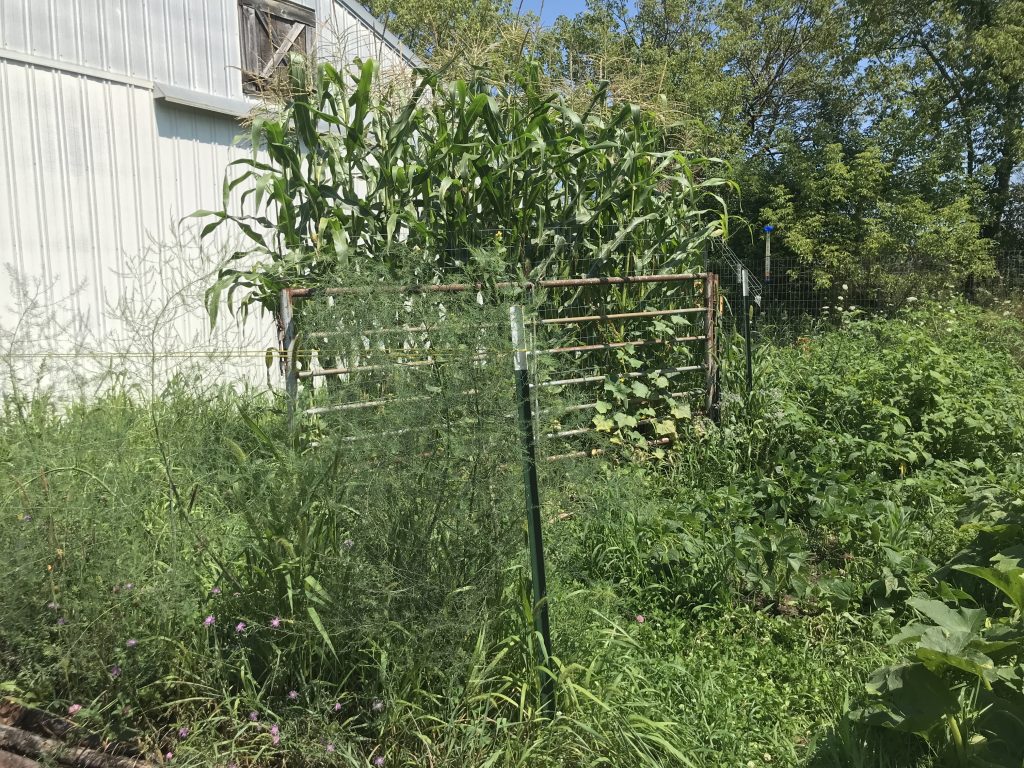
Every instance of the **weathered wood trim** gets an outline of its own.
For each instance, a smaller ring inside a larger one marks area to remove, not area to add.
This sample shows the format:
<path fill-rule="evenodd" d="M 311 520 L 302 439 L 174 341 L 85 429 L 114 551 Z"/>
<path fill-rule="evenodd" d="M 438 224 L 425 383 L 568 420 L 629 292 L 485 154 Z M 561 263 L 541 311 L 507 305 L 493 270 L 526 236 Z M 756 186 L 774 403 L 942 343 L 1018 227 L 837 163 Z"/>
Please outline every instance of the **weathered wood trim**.
<path fill-rule="evenodd" d="M 296 5 L 278 0 L 239 0 L 240 5 L 259 10 L 264 10 L 276 16 L 295 22 L 312 26 L 316 25 L 316 13 L 314 9 Z"/>
<path fill-rule="evenodd" d="M 113 755 L 86 748 L 77 747 L 12 727 L 0 724 L 0 749 L 6 749 L 20 755 L 35 758 L 44 758 L 61 765 L 76 768 L 153 768 L 152 764 L 142 760 Z"/>

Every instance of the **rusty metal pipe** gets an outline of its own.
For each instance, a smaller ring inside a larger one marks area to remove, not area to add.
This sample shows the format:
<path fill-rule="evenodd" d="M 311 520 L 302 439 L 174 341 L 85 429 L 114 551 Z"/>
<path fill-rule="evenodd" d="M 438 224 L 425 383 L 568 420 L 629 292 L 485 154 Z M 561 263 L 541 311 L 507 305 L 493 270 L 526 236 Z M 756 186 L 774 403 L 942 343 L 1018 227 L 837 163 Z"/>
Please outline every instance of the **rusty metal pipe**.
<path fill-rule="evenodd" d="M 369 290 L 405 293 L 455 293 L 473 290 L 483 290 L 489 287 L 501 289 L 514 288 L 535 289 L 608 285 L 622 285 L 696 281 L 706 277 L 708 273 L 682 273 L 659 275 L 639 275 L 616 277 L 572 278 L 529 281 L 523 283 L 501 282 L 490 284 L 479 283 L 467 284 L 456 283 L 401 286 L 389 286 L 385 284 L 363 288 L 342 287 L 323 289 L 318 291 L 326 295 L 336 295 L 355 294 Z M 314 295 L 317 291 L 312 288 L 285 288 L 291 298 L 304 298 Z"/>
<path fill-rule="evenodd" d="M 591 376 L 568 379 L 548 381 L 530 386 L 549 387 L 577 384 L 593 383 L 603 381 L 607 379 L 608 375 L 598 375 L 596 376 Z M 700 365 L 674 368 L 658 369 L 654 371 L 631 372 L 623 375 L 624 378 L 638 378 L 654 374 L 668 374 L 689 372 L 703 370 L 704 366 Z"/>
<path fill-rule="evenodd" d="M 626 342 L 611 342 L 598 344 L 552 348 L 545 350 L 537 350 L 532 353 L 533 355 L 567 353 L 575 353 L 624 348 L 631 346 L 640 346 L 676 343 L 683 343 L 702 342 L 706 341 L 706 336 L 689 336 L 663 340 L 657 339 L 630 341 Z"/>
<path fill-rule="evenodd" d="M 594 315 L 546 318 L 539 321 L 541 325 L 573 324 L 587 322 L 599 322 L 617 320 L 692 314 L 699 314 L 705 311 L 705 307 L 697 307 L 669 310 L 655 310 Z"/>

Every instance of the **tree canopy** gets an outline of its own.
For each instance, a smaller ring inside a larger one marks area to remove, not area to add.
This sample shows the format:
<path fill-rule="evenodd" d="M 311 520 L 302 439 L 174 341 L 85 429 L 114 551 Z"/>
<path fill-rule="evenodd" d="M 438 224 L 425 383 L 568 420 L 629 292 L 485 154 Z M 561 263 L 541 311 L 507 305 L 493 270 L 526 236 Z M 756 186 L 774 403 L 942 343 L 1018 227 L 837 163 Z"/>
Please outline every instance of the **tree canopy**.
<path fill-rule="evenodd" d="M 1021 210 L 1024 176 L 1024 0 L 845 0 L 603 0 L 589 0 L 586 11 L 546 28 L 505 1 L 373 0 L 371 7 L 424 56 L 438 64 L 470 67 L 484 60 L 516 69 L 528 62 L 539 64 L 552 87 L 584 95 L 605 80 L 612 95 L 638 103 L 660 115 L 676 147 L 729 159 L 743 191 L 739 206 L 752 225 L 775 224 L 779 250 L 821 285 L 856 262 L 943 271 L 951 281 L 993 271 L 1007 255 L 1024 247 Z M 736 250 L 759 248 L 751 237 L 737 237 Z"/>

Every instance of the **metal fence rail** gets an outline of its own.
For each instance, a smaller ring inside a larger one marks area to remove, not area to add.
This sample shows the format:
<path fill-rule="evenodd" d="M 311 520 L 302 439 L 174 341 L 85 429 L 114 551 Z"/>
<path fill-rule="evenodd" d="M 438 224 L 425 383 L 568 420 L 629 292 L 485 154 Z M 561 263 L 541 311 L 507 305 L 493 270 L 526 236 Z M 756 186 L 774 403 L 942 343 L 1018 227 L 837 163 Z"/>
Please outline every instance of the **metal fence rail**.
<path fill-rule="evenodd" d="M 527 352 L 531 374 L 530 387 L 538 415 L 555 420 L 598 408 L 599 391 L 580 403 L 575 402 L 555 407 L 542 392 L 563 391 L 568 387 L 591 389 L 611 380 L 632 381 L 661 377 L 672 379 L 694 373 L 704 373 L 698 386 L 705 411 L 716 416 L 718 407 L 717 333 L 719 306 L 717 274 L 689 272 L 542 279 L 517 283 L 505 281 L 493 283 L 471 282 L 418 285 L 383 284 L 357 287 L 288 288 L 281 292 L 278 320 L 281 337 L 280 356 L 286 380 L 290 419 L 297 425 L 305 418 L 395 405 L 399 400 L 368 391 L 360 400 L 302 407 L 303 384 L 398 368 L 410 370 L 431 368 L 447 360 L 445 350 L 430 347 L 430 329 L 425 324 L 384 328 L 351 326 L 334 332 L 352 337 L 419 336 L 416 346 L 395 346 L 390 361 L 365 364 L 355 360 L 320 366 L 315 340 L 304 341 L 296 317 L 298 303 L 327 297 L 332 301 L 376 291 L 409 295 L 474 293 L 499 298 L 504 291 L 527 297 L 542 295 L 526 318 L 531 345 Z M 626 289 L 636 286 L 651 289 L 658 286 L 689 286 L 688 293 L 644 296 L 643 301 L 672 302 L 673 306 L 645 307 L 630 311 L 608 311 L 600 294 L 581 302 L 578 290 Z M 562 443 L 596 433 L 593 423 L 576 421 L 567 428 L 540 429 L 544 444 L 553 446 L 546 459 L 601 454 L 605 448 L 574 449 Z M 637 324 L 666 321 L 685 322 L 690 330 L 681 334 L 645 331 Z M 641 356 L 653 365 L 625 370 L 615 365 L 608 354 L 617 352 Z M 483 349 L 459 361 L 472 364 L 505 364 L 495 358 L 495 350 Z M 694 391 L 674 387 L 670 395 L 684 398 Z M 686 364 L 667 364 L 679 356 L 694 360 Z M 649 444 L 662 445 L 672 441 L 653 436 Z M 695 306 L 675 306 L 684 300 L 700 302 Z M 552 366 L 538 361 L 566 358 Z M 615 338 L 596 338 L 608 330 Z"/>

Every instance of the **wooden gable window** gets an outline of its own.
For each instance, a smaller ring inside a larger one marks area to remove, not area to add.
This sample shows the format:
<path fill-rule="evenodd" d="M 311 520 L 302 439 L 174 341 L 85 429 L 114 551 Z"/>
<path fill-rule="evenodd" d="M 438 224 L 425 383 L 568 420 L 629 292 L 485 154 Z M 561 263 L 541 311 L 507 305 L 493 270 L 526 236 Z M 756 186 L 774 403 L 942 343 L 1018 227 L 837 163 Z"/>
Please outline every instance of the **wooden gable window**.
<path fill-rule="evenodd" d="M 247 93 L 259 93 L 267 80 L 286 62 L 288 54 L 294 52 L 305 54 L 310 53 L 316 16 L 314 10 L 279 0 L 239 0 L 239 11 L 243 91 Z"/>

